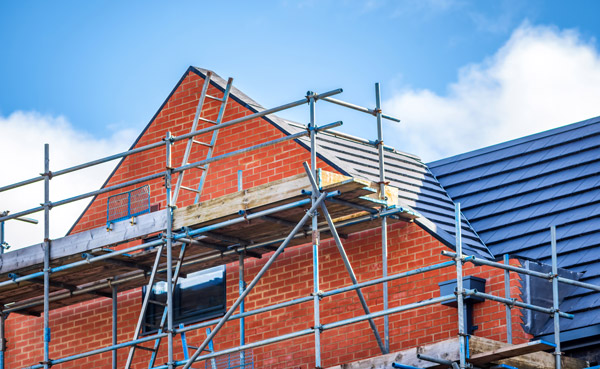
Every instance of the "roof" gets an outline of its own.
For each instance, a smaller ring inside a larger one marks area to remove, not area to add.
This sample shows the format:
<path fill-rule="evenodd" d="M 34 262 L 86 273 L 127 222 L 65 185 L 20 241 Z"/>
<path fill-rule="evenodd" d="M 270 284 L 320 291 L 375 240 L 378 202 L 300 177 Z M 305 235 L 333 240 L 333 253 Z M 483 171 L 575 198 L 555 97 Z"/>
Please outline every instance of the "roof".
<path fill-rule="evenodd" d="M 449 247 L 455 249 L 454 203 L 426 165 L 416 156 L 389 148 L 385 152 L 386 180 L 399 189 L 399 199 L 402 207 L 407 208 L 421 215 L 414 221 L 437 239 Z M 322 133 L 317 136 L 317 152 L 320 158 L 345 175 L 379 182 L 378 157 L 377 149 L 372 146 L 327 133 Z M 490 259 L 493 256 L 463 216 L 462 236 L 464 252 Z M 306 129 L 298 124 L 272 114 L 264 118 L 287 135 Z M 254 112 L 266 110 L 262 106 L 233 86 L 230 97 Z M 217 88 L 224 89 L 226 81 L 213 72 L 212 80 Z M 208 70 L 198 68 L 192 69 L 204 78 Z M 296 140 L 309 150 L 309 139 Z"/>
<path fill-rule="evenodd" d="M 557 225 L 558 266 L 578 272 L 585 272 L 581 281 L 600 285 L 600 161 L 600 116 L 591 119 L 437 161 L 429 164 L 433 173 L 454 200 L 460 202 L 463 212 L 481 238 L 497 257 L 507 253 L 551 264 L 549 226 Z M 561 320 L 561 331 L 575 330 L 600 324 L 600 294 L 586 289 L 578 288 L 561 304 L 561 310 L 575 314 L 575 320 Z M 553 328 L 550 321 L 543 329 L 540 335 L 552 332 Z"/>

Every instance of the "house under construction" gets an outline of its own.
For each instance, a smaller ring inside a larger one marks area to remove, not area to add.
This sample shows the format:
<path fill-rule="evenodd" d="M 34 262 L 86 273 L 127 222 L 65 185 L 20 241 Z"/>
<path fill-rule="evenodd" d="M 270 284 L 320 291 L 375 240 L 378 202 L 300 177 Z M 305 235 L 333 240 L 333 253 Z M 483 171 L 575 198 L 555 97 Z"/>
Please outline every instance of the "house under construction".
<path fill-rule="evenodd" d="M 215 73 L 190 66 L 130 150 L 65 169 L 51 167 L 51 149 L 46 144 L 43 175 L 0 187 L 1 192 L 43 181 L 45 203 L 27 210 L 1 213 L 0 224 L 43 211 L 44 241 L 0 255 L 0 368 L 337 368 L 484 368 L 493 367 L 577 369 L 596 365 L 600 357 L 600 226 L 597 210 L 600 197 L 600 122 L 597 118 L 428 164 L 416 157 L 384 145 L 383 124 L 400 122 L 382 111 L 378 84 L 375 88 L 376 107 L 365 108 L 338 99 L 343 90 L 307 94 L 278 107 L 265 109 Z M 101 189 L 62 200 L 49 199 L 52 178 L 115 160 L 120 161 Z M 363 112 L 373 138 L 363 139 L 336 131 L 342 122 L 320 122 L 317 115 L 320 103 Z M 92 199 L 66 237 L 49 239 L 52 208 L 84 199 Z M 298 106 L 307 106 L 307 125 L 290 122 L 274 114 Z"/>

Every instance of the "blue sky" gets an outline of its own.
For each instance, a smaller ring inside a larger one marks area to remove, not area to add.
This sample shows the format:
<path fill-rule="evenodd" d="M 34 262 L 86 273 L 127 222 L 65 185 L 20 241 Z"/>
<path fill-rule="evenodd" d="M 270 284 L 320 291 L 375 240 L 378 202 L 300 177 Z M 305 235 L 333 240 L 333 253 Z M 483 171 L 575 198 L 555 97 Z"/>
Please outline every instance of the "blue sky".
<path fill-rule="evenodd" d="M 51 142 L 52 165 L 56 169 L 127 148 L 150 119 L 190 64 L 210 69 L 225 77 L 232 76 L 237 87 L 267 108 L 301 98 L 307 90 L 322 91 L 343 87 L 342 99 L 372 108 L 374 103 L 373 82 L 381 82 L 385 109 L 404 120 L 401 124 L 386 123 L 386 143 L 418 155 L 428 161 L 600 115 L 600 60 L 598 49 L 600 3 L 596 1 L 474 1 L 452 0 L 290 1 L 259 1 L 144 1 L 112 2 L 106 1 L 0 2 L 0 137 L 4 139 L 0 154 L 4 159 L 18 151 L 20 160 L 0 160 L 0 172 L 12 174 L 0 179 L 0 185 L 35 176 L 40 170 L 43 142 Z M 318 117 L 321 123 L 344 119 L 343 131 L 374 139 L 373 118 L 318 105 Z M 98 187 L 112 167 L 108 166 L 80 177 L 81 187 L 75 179 L 53 187 L 53 198 Z M 24 196 L 0 196 L 0 209 L 20 210 L 36 206 L 15 200 Z M 297 109 L 282 115 L 305 123 L 307 110 Z M 74 221 L 66 215 L 63 229 Z"/>
<path fill-rule="evenodd" d="M 0 114 L 6 116 L 17 110 L 34 111 L 55 116 L 63 115 L 75 126 L 98 137 L 110 137 L 111 130 L 124 125 L 139 128 L 149 120 L 188 65 L 196 65 L 212 69 L 224 76 L 232 76 L 240 88 L 265 106 L 278 105 L 307 91 L 344 87 L 345 99 L 368 105 L 372 100 L 372 82 L 382 82 L 384 97 L 403 87 L 425 88 L 442 95 L 456 78 L 458 69 L 470 63 L 476 63 L 493 54 L 523 21 L 536 25 L 554 25 L 561 29 L 577 29 L 585 40 L 595 37 L 600 29 L 595 15 L 599 14 L 600 3 L 592 1 L 457 1 L 450 0 L 398 1 L 304 1 L 244 1 L 230 2 L 184 1 L 173 2 L 151 1 L 110 2 L 106 1 L 4 2 L 0 5 L 0 43 L 2 47 L 0 62 Z"/>

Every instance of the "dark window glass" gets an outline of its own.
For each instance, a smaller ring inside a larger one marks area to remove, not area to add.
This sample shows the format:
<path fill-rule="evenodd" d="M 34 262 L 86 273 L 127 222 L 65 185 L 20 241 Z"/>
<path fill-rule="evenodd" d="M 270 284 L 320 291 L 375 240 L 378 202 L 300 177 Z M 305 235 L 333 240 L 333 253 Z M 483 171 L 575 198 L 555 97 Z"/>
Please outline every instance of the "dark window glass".
<path fill-rule="evenodd" d="M 226 306 L 225 271 L 225 266 L 219 266 L 188 274 L 186 278 L 180 277 L 174 291 L 173 301 L 174 321 L 175 325 L 192 323 L 216 317 L 224 314 Z M 154 303 L 149 303 L 145 318 L 144 333 L 151 333 L 157 331 L 165 307 Z M 165 303 L 167 299 L 166 282 L 161 281 L 156 283 L 152 289 L 150 299 L 158 302 Z"/>

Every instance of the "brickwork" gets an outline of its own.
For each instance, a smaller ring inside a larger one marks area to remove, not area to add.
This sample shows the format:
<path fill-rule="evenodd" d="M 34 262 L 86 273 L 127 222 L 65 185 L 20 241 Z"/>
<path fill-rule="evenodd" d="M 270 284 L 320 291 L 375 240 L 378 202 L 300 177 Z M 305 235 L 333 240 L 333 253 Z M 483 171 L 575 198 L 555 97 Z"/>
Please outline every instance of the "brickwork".
<path fill-rule="evenodd" d="M 295 142 L 288 142 L 211 165 L 202 199 L 214 198 L 237 190 L 237 170 L 244 170 L 244 186 L 248 188 L 303 172 L 301 162 L 310 160 L 308 152 Z M 50 311 L 52 334 L 51 359 L 111 345 L 111 300 L 101 298 L 95 300 Z M 312 254 L 310 245 L 302 245 L 285 251 L 251 293 L 246 304 L 247 310 L 310 295 L 312 291 Z M 390 316 L 390 339 L 392 351 L 422 345 L 455 337 L 457 333 L 456 309 L 438 304 Z M 440 254 L 446 247 L 413 223 L 397 223 L 389 227 L 389 275 L 449 260 Z M 164 137 L 168 129 L 177 136 L 188 132 L 202 85 L 202 78 L 190 72 L 142 136 L 136 146 L 148 144 Z M 324 367 L 379 355 L 379 349 L 366 321 L 327 331 L 322 334 L 322 357 Z M 18 368 L 39 362 L 42 357 L 42 318 L 13 315 L 7 321 L 8 350 L 6 356 L 7 368 Z M 247 318 L 246 329 L 248 343 L 308 328 L 313 325 L 313 308 L 311 302 Z M 314 349 L 313 336 L 309 335 L 292 340 L 254 349 L 255 368 L 314 368 Z M 381 277 L 381 229 L 375 229 L 351 235 L 342 241 L 360 282 Z M 438 282 L 456 278 L 456 270 L 452 267 L 389 282 L 390 308 L 439 296 Z M 261 118 L 220 132 L 215 155 L 284 136 L 281 132 Z M 112 185 L 164 170 L 164 148 L 125 159 L 107 185 Z M 320 251 L 321 290 L 325 291 L 351 284 L 333 240 L 323 240 Z M 476 335 L 498 340 L 506 340 L 504 305 L 488 301 L 474 305 L 474 324 L 479 326 Z M 328 323 L 364 314 L 354 291 L 321 300 L 321 323 Z M 118 314 L 119 318 L 118 338 L 120 343 L 131 338 L 141 304 L 141 290 L 119 292 Z M 465 273 L 487 279 L 487 293 L 504 296 L 503 271 L 466 264 Z M 79 231 L 104 225 L 107 196 L 99 196 L 88 209 L 73 231 Z M 218 351 L 239 344 L 239 324 L 238 320 L 227 323 L 213 342 Z M 59 368 L 110 368 L 110 353 L 61 364 Z M 238 265 L 227 265 L 227 305 L 231 306 L 238 293 Z M 382 286 L 372 286 L 363 290 L 372 312 L 382 309 Z M 265 263 L 269 255 L 260 259 L 247 259 L 246 264 L 246 277 L 249 282 Z M 151 182 L 152 204 L 164 203 L 164 187 L 161 179 Z M 225 121 L 252 113 L 230 99 Z M 519 324 L 519 309 L 513 309 L 514 342 L 522 342 L 528 339 Z M 137 350 L 135 368 L 146 368 L 149 352 Z M 188 343 L 198 345 L 205 336 L 204 329 L 188 333 Z M 193 194 L 182 192 L 180 206 L 193 202 Z M 165 339 L 157 364 L 165 363 L 167 344 Z M 177 360 L 183 358 L 180 340 L 177 336 L 175 352 Z M 175 158 L 181 157 L 186 143 L 180 143 L 174 149 Z M 122 349 L 119 353 L 120 367 L 125 363 L 127 351 Z M 202 160 L 206 152 L 196 152 L 190 161 Z M 512 293 L 518 295 L 518 282 L 513 274 Z M 192 186 L 198 176 L 188 175 L 185 185 Z M 383 317 L 374 321 L 383 334 Z M 212 115 L 216 117 L 218 103 L 211 103 Z M 212 86 L 208 94 L 221 95 Z M 319 166 L 328 170 L 332 168 L 320 161 Z"/>

